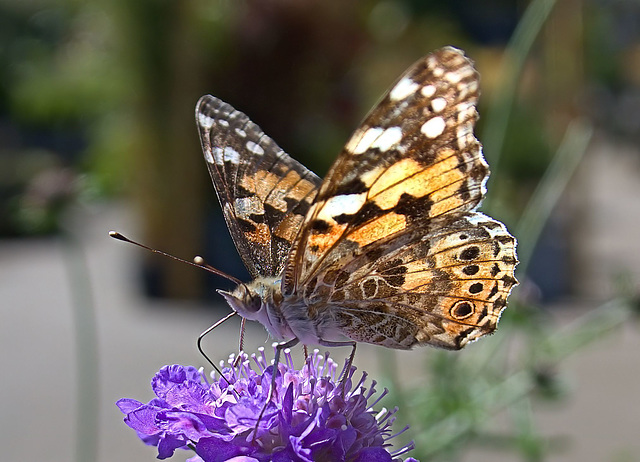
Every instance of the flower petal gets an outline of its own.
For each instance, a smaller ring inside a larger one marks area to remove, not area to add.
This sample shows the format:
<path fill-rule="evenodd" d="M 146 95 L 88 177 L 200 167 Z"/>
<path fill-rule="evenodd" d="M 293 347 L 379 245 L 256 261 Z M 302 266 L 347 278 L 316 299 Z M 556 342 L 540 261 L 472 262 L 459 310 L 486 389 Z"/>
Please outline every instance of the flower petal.
<path fill-rule="evenodd" d="M 392 462 L 392 458 L 389 452 L 385 449 L 381 447 L 372 447 L 370 448 L 364 448 L 359 452 L 358 457 L 353 462 Z"/>
<path fill-rule="evenodd" d="M 158 459 L 164 459 L 173 456 L 175 449 L 182 448 L 186 448 L 186 440 L 182 437 L 171 435 L 165 435 L 165 437 L 160 439 L 158 446 Z"/>
<path fill-rule="evenodd" d="M 197 454 L 206 462 L 222 462 L 235 459 L 237 457 L 247 457 L 255 451 L 255 449 L 232 442 L 227 442 L 214 437 L 202 438 L 195 446 Z M 257 461 L 259 459 L 248 458 L 247 461 L 253 460 Z"/>
<path fill-rule="evenodd" d="M 158 413 L 158 408 L 146 405 L 144 405 L 129 413 L 124 419 L 124 421 L 127 425 L 138 432 L 148 435 L 153 435 L 158 433 L 162 430 L 156 425 L 156 417 Z"/>
<path fill-rule="evenodd" d="M 135 410 L 140 407 L 145 405 L 137 400 L 124 398 L 117 401 L 116 404 L 122 413 L 127 414 Z"/>

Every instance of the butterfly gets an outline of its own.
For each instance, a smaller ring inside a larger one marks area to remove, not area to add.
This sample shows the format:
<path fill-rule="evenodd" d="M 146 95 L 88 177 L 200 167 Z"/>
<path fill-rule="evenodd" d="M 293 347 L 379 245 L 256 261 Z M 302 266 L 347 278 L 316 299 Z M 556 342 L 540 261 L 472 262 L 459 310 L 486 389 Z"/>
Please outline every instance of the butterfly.
<path fill-rule="evenodd" d="M 323 180 L 287 154 L 244 114 L 214 96 L 204 95 L 196 106 L 196 116 L 204 157 L 235 246 L 254 280 L 230 291 L 219 291 L 234 311 L 245 319 L 259 321 L 282 346 L 317 344 L 327 346 L 352 345 L 363 342 L 395 349 L 409 349 L 420 344 L 455 350 L 495 330 L 512 288 L 518 283 L 513 274 L 517 264 L 516 241 L 502 223 L 477 211 L 485 193 L 489 169 L 473 131 L 478 116 L 479 76 L 472 63 L 460 50 L 445 46 L 414 63 L 392 86 L 352 135 Z"/>

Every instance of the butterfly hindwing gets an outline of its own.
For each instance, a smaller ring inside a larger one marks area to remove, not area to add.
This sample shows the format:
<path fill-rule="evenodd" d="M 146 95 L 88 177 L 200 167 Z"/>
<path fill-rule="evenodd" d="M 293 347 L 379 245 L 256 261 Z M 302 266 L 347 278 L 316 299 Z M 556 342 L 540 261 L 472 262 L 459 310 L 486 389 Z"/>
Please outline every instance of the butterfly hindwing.
<path fill-rule="evenodd" d="M 318 294 L 325 292 L 321 304 L 328 306 L 340 306 L 330 315 L 338 319 L 344 333 L 351 339 L 383 345 L 392 348 L 406 349 L 423 343 L 449 349 L 459 349 L 469 342 L 494 330 L 506 303 L 506 299 L 515 283 L 514 270 L 516 262 L 515 240 L 501 223 L 475 211 L 460 218 L 444 227 L 415 227 L 387 241 L 379 241 L 370 245 L 367 250 L 314 278 L 305 303 L 313 305 Z"/>
<path fill-rule="evenodd" d="M 196 106 L 196 119 L 206 163 L 215 187 L 230 232 L 241 257 L 252 276 L 276 276 L 282 271 L 293 240 L 316 194 L 321 181 L 315 174 L 289 156 L 253 122 L 245 115 L 217 98 L 208 95 L 202 97 Z"/>

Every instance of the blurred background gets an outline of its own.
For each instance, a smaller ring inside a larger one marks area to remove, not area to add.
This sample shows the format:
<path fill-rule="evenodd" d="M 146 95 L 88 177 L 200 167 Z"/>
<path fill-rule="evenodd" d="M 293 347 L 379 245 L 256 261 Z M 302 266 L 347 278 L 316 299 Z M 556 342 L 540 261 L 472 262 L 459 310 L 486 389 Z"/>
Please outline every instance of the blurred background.
<path fill-rule="evenodd" d="M 640 3 L 634 0 L 492 0 L 481 2 L 422 0 L 256 0 L 234 1 L 198 0 L 95 0 L 1 0 L 0 5 L 0 355 L 3 364 L 0 460 L 153 460 L 157 450 L 143 445 L 123 422 L 114 402 L 121 397 L 151 400 L 150 378 L 165 363 L 205 365 L 194 344 L 198 334 L 230 311 L 214 291 L 229 282 L 108 238 L 110 228 L 188 260 L 200 254 L 211 264 L 244 280 L 248 277 L 229 238 L 201 154 L 192 111 L 199 96 L 211 92 L 247 114 L 295 158 L 323 176 L 356 125 L 393 81 L 415 60 L 441 46 L 454 44 L 474 60 L 482 78 L 478 134 L 492 169 L 484 210 L 505 222 L 519 241 L 518 286 L 496 335 L 455 354 L 428 349 L 397 353 L 374 347 L 359 347 L 356 365 L 392 391 L 383 405 L 400 407 L 396 429 L 412 425 L 404 436 L 417 442 L 413 456 L 425 461 L 640 461 L 639 335 L 637 322 L 640 269 Z M 206 338 L 205 348 L 215 359 L 224 359 L 237 348 L 239 323 L 233 319 Z M 261 326 L 248 325 L 247 351 L 271 344 Z M 340 361 L 347 352 L 335 350 L 331 355 Z"/>

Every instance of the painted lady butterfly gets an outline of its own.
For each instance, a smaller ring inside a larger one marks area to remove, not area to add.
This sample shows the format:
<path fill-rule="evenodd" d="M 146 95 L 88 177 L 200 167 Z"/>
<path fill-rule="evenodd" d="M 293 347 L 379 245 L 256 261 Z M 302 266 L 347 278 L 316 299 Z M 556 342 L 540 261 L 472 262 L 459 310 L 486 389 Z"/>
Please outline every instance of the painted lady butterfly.
<path fill-rule="evenodd" d="M 203 96 L 197 104 L 196 117 L 205 159 L 235 245 L 254 280 L 222 294 L 234 311 L 247 319 L 261 322 L 274 338 L 286 340 L 281 347 L 298 343 L 334 346 L 365 342 L 401 350 L 427 344 L 448 349 L 458 349 L 495 329 L 510 292 L 515 284 L 516 242 L 502 223 L 476 211 L 485 193 L 489 170 L 473 132 L 477 116 L 478 73 L 460 50 L 446 46 L 410 66 L 350 138 L 324 180 L 287 155 L 245 115 L 213 96 Z"/>

